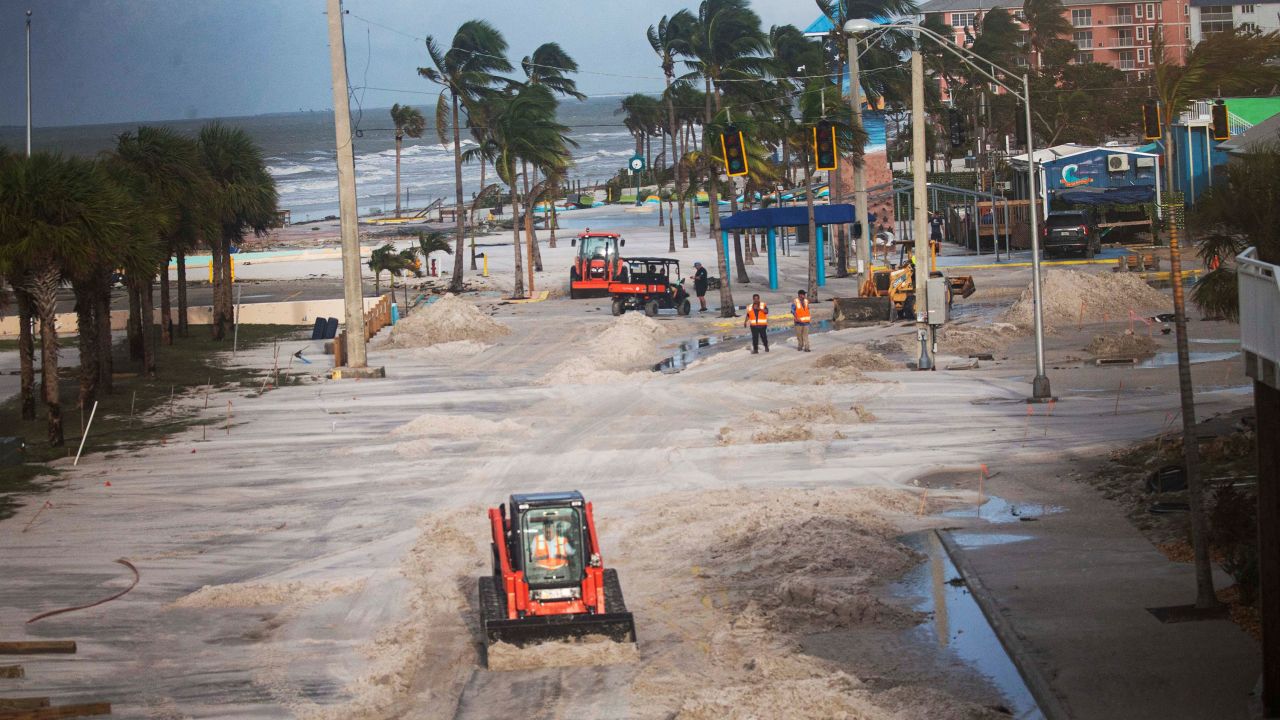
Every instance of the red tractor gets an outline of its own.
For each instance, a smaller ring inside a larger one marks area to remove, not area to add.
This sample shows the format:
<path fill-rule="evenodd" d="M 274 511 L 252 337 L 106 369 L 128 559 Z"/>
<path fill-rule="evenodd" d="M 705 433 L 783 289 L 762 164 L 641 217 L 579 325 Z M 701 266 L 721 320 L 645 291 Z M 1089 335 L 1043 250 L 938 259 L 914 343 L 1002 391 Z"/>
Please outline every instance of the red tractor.
<path fill-rule="evenodd" d="M 616 642 L 636 642 L 634 618 L 626 609 L 616 571 L 604 568 L 592 508 L 577 491 L 510 495 L 509 504 L 488 510 L 492 533 L 493 574 L 478 579 L 482 631 L 487 648 L 501 641 L 518 647 L 550 640 L 603 635 Z"/>
<path fill-rule="evenodd" d="M 588 230 L 578 235 L 570 244 L 577 246 L 577 253 L 570 275 L 570 298 L 574 299 L 607 294 L 609 285 L 622 271 L 624 266 L 620 253 L 620 248 L 625 245 L 625 239 L 616 233 L 592 232 Z"/>

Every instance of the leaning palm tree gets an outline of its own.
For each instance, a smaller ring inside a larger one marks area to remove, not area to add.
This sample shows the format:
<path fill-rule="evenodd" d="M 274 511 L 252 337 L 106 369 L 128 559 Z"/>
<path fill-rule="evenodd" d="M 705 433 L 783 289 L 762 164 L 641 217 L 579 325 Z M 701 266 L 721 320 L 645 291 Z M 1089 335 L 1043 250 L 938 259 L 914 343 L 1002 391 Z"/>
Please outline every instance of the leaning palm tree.
<path fill-rule="evenodd" d="M 558 43 L 550 42 L 538 46 L 532 54 L 523 58 L 521 64 L 529 84 L 543 85 L 556 94 L 585 101 L 588 97 L 579 91 L 574 80 L 568 76 L 579 71 L 578 64 Z M 558 184 L 563 178 L 562 168 L 541 168 L 548 182 L 546 192 L 551 208 L 549 221 L 552 226 L 549 245 L 555 248 L 554 217 L 554 200 L 558 193 Z M 533 240 L 538 269 L 541 270 L 541 260 L 533 224 L 532 213 L 526 211 L 526 231 Z M 526 177 L 526 193 L 528 190 L 528 181 Z"/>
<path fill-rule="evenodd" d="M 665 87 L 663 99 L 666 106 L 667 116 L 665 130 L 670 137 L 675 189 L 673 195 L 680 196 L 682 179 L 682 169 L 677 152 L 677 125 L 672 86 L 676 76 L 675 65 L 678 52 L 684 46 L 689 30 L 695 22 L 694 16 L 688 10 L 681 10 L 670 16 L 664 15 L 656 26 L 651 25 L 646 33 L 647 40 L 657 56 L 664 75 Z M 680 201 L 678 210 L 684 244 L 687 248 L 688 233 L 685 224 L 684 202 Z M 671 237 L 669 252 L 675 252 L 673 235 L 669 233 Z"/>
<path fill-rule="evenodd" d="M 1037 68 L 1042 62 L 1043 55 L 1055 40 L 1072 33 L 1072 26 L 1066 17 L 1066 9 L 1061 0 L 1024 0 L 1023 13 L 1027 30 L 1027 40 L 1028 64 Z"/>
<path fill-rule="evenodd" d="M 395 127 L 395 171 L 396 175 L 395 184 L 396 199 L 395 206 L 395 217 L 399 218 L 401 214 L 401 160 L 402 142 L 404 137 L 420 138 L 425 130 L 425 118 L 419 110 L 410 106 L 402 106 L 397 103 L 390 110 L 391 119 Z"/>
<path fill-rule="evenodd" d="M 489 115 L 493 120 L 483 144 L 464 153 L 464 159 L 483 158 L 492 163 L 499 177 L 510 189 L 514 222 L 512 227 L 515 270 L 513 297 L 524 297 L 526 293 L 520 242 L 520 196 L 518 178 L 519 163 L 527 161 L 536 167 L 549 167 L 568 162 L 572 142 L 568 137 L 569 128 L 558 123 L 555 118 L 556 100 L 546 86 L 525 84 L 489 99 Z M 532 244 L 528 248 L 528 291 L 533 292 Z"/>
<path fill-rule="evenodd" d="M 58 339 L 56 326 L 57 294 L 65 273 L 78 271 L 94 261 L 97 250 L 118 240 L 125 230 L 119 209 L 128 203 L 116 187 L 107 180 L 98 163 L 42 152 L 29 157 L 0 163 L 0 265 L 20 279 L 18 289 L 30 299 L 40 330 L 43 399 L 46 407 L 49 444 L 57 446 L 64 444 L 58 374 Z"/>
<path fill-rule="evenodd" d="M 451 127 L 454 150 L 456 211 L 457 223 L 455 241 L 454 268 L 450 283 L 450 291 L 459 292 L 463 289 L 463 270 L 462 263 L 465 223 L 460 126 L 460 115 L 465 109 L 468 113 L 505 80 L 495 73 L 512 71 L 511 65 L 505 58 L 507 43 L 499 31 L 484 20 L 472 20 L 463 23 L 456 32 L 448 50 L 443 50 L 431 35 L 425 41 L 432 67 L 418 67 L 419 76 L 442 86 L 436 109 L 435 125 L 441 143 L 447 143 L 447 133 Z"/>
<path fill-rule="evenodd" d="M 213 339 L 223 340 L 234 325 L 231 279 L 231 255 L 233 244 L 240 242 L 250 230 L 257 235 L 265 234 L 276 221 L 278 197 L 274 181 L 268 172 L 260 149 L 244 130 L 212 122 L 201 128 L 198 137 L 202 161 L 214 184 L 213 205 L 216 211 L 219 228 L 217 235 L 207 238 L 211 250 L 214 292 L 212 327 Z"/>

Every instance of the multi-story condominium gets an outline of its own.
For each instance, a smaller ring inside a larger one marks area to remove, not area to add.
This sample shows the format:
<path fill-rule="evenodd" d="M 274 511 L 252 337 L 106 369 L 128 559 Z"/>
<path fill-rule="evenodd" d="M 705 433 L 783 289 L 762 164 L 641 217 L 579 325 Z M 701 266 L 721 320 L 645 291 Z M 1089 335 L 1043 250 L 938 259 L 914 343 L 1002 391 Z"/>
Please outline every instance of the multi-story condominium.
<path fill-rule="evenodd" d="M 1152 55 L 1153 41 L 1163 35 L 1169 59 L 1181 59 L 1196 36 L 1190 27 L 1192 9 L 1188 0 L 1162 0 L 1155 2 L 1140 2 L 1109 0 L 1064 0 L 1064 15 L 1073 28 L 1071 36 L 1062 38 L 1073 41 L 1077 49 L 1077 61 L 1103 63 L 1142 77 L 1154 68 L 1155 60 Z M 1002 0 L 932 0 L 922 4 L 921 13 L 938 16 L 953 30 L 956 43 L 964 44 L 977 35 L 983 14 L 997 6 L 1012 14 L 1025 33 L 1027 28 L 1023 16 L 1021 3 Z"/>
<path fill-rule="evenodd" d="M 1233 28 L 1251 28 L 1266 32 L 1280 30 L 1280 0 L 1270 0 L 1248 4 L 1230 5 L 1216 4 L 1222 0 L 1191 0 L 1189 14 L 1189 36 L 1193 44 L 1198 42 L 1210 34 Z"/>

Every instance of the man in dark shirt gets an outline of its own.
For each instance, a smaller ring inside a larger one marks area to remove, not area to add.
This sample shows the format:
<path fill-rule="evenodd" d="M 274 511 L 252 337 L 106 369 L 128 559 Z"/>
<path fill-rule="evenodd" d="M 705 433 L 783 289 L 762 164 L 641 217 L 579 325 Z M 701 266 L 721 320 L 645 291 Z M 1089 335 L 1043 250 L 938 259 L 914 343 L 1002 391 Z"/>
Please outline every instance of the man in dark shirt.
<path fill-rule="evenodd" d="M 699 262 L 695 262 L 694 286 L 695 292 L 700 304 L 700 312 L 705 312 L 708 310 L 705 297 L 708 287 L 708 273 L 704 266 Z"/>

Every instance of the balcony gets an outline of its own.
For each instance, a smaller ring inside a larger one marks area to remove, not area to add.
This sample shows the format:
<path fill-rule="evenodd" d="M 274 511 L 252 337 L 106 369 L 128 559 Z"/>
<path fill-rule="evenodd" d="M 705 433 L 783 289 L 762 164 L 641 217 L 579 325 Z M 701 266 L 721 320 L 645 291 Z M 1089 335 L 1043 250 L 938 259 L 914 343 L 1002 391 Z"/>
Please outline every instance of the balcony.
<path fill-rule="evenodd" d="M 1131 59 L 1121 59 L 1117 61 L 1117 67 L 1121 70 L 1137 70 L 1138 68 L 1135 60 Z"/>
<path fill-rule="evenodd" d="M 1098 25 L 1104 27 L 1126 26 L 1130 25 L 1141 24 L 1141 20 L 1136 21 L 1132 15 L 1124 14 L 1126 15 L 1117 15 L 1107 19 L 1098 21 Z"/>

